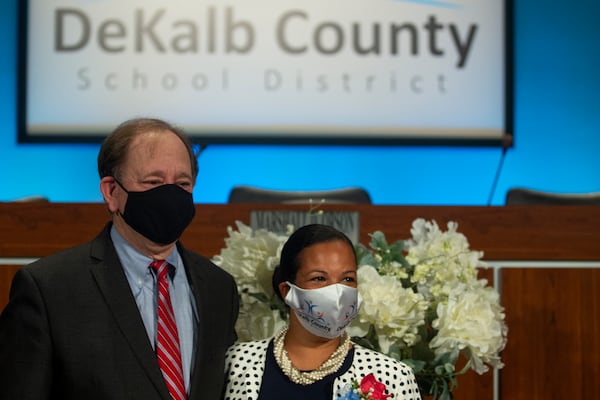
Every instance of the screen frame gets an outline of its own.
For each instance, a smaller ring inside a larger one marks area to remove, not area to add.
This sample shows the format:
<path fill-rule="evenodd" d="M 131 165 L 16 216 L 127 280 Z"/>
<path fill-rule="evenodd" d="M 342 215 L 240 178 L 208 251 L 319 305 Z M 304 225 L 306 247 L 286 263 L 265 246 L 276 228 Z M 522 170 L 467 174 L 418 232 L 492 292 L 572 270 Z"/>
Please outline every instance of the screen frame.
<path fill-rule="evenodd" d="M 222 135 L 217 132 L 205 132 L 199 133 L 181 126 L 194 143 L 205 145 L 212 144 L 280 144 L 317 145 L 401 145 L 424 146 L 462 146 L 501 147 L 505 149 L 514 146 L 514 23 L 513 0 L 503 0 L 504 12 L 504 124 L 502 136 L 491 138 L 435 136 L 404 135 L 391 137 L 371 134 L 367 129 L 362 133 L 356 133 L 347 137 L 331 136 L 326 132 L 318 132 L 307 135 L 285 132 L 264 134 Z M 32 134 L 27 131 L 27 96 L 29 85 L 27 81 L 28 53 L 28 22 L 29 0 L 18 1 L 17 92 L 17 143 L 101 143 L 110 132 L 103 134 L 91 134 L 87 133 L 75 134 Z"/>

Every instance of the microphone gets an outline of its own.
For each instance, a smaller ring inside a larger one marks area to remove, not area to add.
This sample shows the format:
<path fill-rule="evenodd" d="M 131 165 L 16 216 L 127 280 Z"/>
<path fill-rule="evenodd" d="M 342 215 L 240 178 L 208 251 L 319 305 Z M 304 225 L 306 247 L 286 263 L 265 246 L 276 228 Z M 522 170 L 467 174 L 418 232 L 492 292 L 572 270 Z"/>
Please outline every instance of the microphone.
<path fill-rule="evenodd" d="M 502 152 L 501 156 L 492 185 L 488 199 L 487 206 L 491 206 L 492 199 L 495 192 L 506 154 L 509 147 L 512 147 L 513 143 L 513 134 L 505 134 L 502 138 Z"/>
<path fill-rule="evenodd" d="M 204 151 L 205 151 L 208 146 L 206 143 L 201 143 L 199 144 L 194 144 L 195 150 L 194 152 L 195 154 L 197 160 Z"/>

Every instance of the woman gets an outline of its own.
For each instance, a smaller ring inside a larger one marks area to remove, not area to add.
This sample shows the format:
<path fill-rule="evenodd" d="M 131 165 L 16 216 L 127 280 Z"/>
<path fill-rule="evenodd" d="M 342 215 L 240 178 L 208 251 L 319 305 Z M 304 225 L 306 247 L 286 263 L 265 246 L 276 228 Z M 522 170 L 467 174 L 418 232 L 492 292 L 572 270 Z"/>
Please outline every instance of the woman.
<path fill-rule="evenodd" d="M 379 399 L 410 400 L 421 399 L 414 374 L 408 366 L 389 357 L 351 342 L 345 328 L 358 313 L 361 301 L 357 288 L 357 261 L 352 242 L 341 232 L 327 225 L 311 224 L 300 228 L 292 234 L 283 247 L 279 265 L 273 273 L 273 287 L 278 296 L 291 308 L 289 325 L 269 340 L 241 343 L 237 343 L 230 348 L 226 356 L 226 385 L 224 400 L 245 400 L 298 399 L 325 400 L 338 399 L 344 394 L 348 399 L 353 398 L 348 393 L 349 385 L 360 383 L 366 375 L 372 374 L 379 382 L 375 390 L 379 395 L 371 398 Z M 381 393 L 384 384 L 385 394 Z"/>

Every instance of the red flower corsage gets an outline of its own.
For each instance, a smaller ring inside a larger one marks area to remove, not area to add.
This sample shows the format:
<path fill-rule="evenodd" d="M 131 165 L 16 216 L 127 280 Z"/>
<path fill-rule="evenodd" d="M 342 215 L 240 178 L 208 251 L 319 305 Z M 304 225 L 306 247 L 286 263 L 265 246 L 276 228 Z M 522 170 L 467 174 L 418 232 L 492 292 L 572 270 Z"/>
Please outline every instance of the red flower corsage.
<path fill-rule="evenodd" d="M 360 383 L 354 381 L 340 390 L 339 397 L 340 400 L 385 400 L 390 397 L 392 397 L 392 394 L 385 394 L 386 386 L 382 382 L 378 381 L 372 373 L 369 374 L 364 376 Z"/>

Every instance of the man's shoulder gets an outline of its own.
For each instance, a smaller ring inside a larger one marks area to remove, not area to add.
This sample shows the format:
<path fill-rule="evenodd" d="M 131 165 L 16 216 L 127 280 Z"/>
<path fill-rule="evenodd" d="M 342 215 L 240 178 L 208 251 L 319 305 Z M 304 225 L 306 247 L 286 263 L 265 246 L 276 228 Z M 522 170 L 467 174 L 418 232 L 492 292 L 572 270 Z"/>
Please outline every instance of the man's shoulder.
<path fill-rule="evenodd" d="M 205 256 L 188 249 L 181 245 L 177 248 L 187 268 L 202 275 L 212 277 L 210 278 L 233 280 L 233 277 L 226 271 L 218 266 L 211 260 Z"/>
<path fill-rule="evenodd" d="M 56 269 L 68 269 L 76 266 L 80 267 L 84 263 L 89 263 L 90 261 L 91 241 L 61 250 L 41 258 L 24 267 L 32 272 L 37 272 L 48 271 Z"/>
<path fill-rule="evenodd" d="M 90 237 L 88 240 L 76 245 L 62 249 L 43 257 L 22 268 L 29 270 L 33 274 L 42 274 L 40 275 L 51 274 L 56 275 L 57 272 L 74 272 L 81 269 L 82 265 L 87 265 L 93 263 L 97 258 L 101 258 L 105 256 L 107 246 L 112 244 L 108 232 L 108 227 L 105 227 L 101 232 L 94 237 Z"/>

